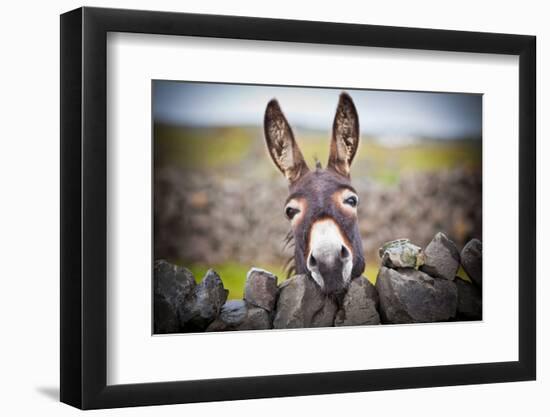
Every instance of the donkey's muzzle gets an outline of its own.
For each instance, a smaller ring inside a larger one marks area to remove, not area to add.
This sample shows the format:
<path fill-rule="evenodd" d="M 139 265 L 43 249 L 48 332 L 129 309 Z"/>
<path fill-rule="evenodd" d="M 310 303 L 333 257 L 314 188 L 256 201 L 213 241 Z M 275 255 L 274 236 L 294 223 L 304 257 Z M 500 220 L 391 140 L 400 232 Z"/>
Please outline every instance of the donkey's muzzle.
<path fill-rule="evenodd" d="M 345 258 L 333 257 L 329 262 L 321 261 L 316 261 L 313 255 L 311 255 L 308 264 L 312 275 L 317 275 L 322 283 L 321 288 L 324 293 L 328 295 L 337 295 L 345 291 L 347 285 L 347 281 L 344 276 Z"/>
<path fill-rule="evenodd" d="M 311 276 L 326 294 L 331 295 L 336 295 L 344 291 L 350 281 L 353 262 L 353 253 L 347 245 L 338 225 L 331 219 L 324 219 L 314 223 L 311 229 L 309 243 L 310 250 L 307 259 L 307 268 Z"/>

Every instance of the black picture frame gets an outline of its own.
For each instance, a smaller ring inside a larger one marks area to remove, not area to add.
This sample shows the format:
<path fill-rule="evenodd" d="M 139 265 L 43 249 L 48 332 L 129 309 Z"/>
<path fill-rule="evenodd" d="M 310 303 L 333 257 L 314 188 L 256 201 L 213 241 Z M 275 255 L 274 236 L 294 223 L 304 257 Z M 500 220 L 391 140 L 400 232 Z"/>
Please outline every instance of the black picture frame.
<path fill-rule="evenodd" d="M 536 379 L 536 115 L 536 38 L 532 36 L 303 21 L 96 8 L 84 7 L 61 15 L 61 321 L 61 401 L 79 408 L 88 409 L 336 393 L 532 380 Z M 505 362 L 265 376 L 107 386 L 106 300 L 107 184 L 106 40 L 108 32 L 121 32 L 362 46 L 517 55 L 519 59 L 519 294 L 519 361 Z"/>

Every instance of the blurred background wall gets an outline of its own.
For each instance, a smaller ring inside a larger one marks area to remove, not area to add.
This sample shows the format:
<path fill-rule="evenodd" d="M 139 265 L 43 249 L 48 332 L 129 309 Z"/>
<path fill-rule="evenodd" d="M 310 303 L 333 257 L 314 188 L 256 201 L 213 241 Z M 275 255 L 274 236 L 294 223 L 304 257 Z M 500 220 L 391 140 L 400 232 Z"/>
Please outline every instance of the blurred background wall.
<path fill-rule="evenodd" d="M 283 239 L 290 228 L 282 210 L 289 186 L 268 156 L 263 135 L 263 114 L 268 101 L 274 97 L 278 99 L 309 165 L 317 158 L 325 165 L 328 155 L 331 128 L 340 89 L 328 89 L 158 81 L 153 82 L 154 199 L 155 259 L 167 259 L 191 269 L 199 280 L 208 268 L 215 268 L 230 291 L 230 298 L 240 298 L 247 269 L 253 266 L 265 268 L 284 278 L 283 264 L 292 254 L 292 249 L 284 248 Z M 355 90 L 347 90 L 355 102 L 359 115 L 362 137 L 352 168 L 352 182 L 360 196 L 359 221 L 367 262 L 366 276 L 375 280 L 379 262 L 377 250 L 385 241 L 406 237 L 422 247 L 426 245 L 437 231 L 444 231 L 460 248 L 472 237 L 482 238 L 482 171 L 482 96 L 470 94 Z"/>

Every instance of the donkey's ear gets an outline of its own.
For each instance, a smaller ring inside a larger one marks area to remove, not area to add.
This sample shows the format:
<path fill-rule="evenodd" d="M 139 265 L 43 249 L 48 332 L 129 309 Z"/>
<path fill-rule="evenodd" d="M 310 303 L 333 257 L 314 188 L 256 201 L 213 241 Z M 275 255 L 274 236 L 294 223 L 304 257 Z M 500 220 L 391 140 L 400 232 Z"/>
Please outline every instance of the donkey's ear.
<path fill-rule="evenodd" d="M 291 128 L 282 112 L 278 103 L 274 98 L 267 104 L 264 120 L 264 131 L 268 150 L 274 162 L 279 169 L 292 184 L 303 176 L 309 170 L 301 152 L 294 138 Z"/>
<path fill-rule="evenodd" d="M 343 92 L 340 96 L 336 113 L 333 124 L 333 128 L 329 159 L 327 167 L 346 177 L 350 177 L 350 167 L 357 150 L 359 142 L 359 124 L 357 112 L 354 104 L 351 98 L 347 93 Z"/>

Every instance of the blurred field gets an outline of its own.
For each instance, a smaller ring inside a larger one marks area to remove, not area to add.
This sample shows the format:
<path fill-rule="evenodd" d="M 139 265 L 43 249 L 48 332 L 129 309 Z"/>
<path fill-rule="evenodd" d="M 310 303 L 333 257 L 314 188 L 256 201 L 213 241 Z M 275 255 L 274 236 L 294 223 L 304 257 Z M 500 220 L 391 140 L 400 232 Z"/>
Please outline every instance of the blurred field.
<path fill-rule="evenodd" d="M 246 274 L 252 266 L 268 270 L 277 275 L 280 283 L 286 276 L 282 266 L 293 251 L 283 248 L 283 239 L 289 227 L 282 213 L 282 206 L 287 193 L 287 184 L 270 160 L 265 147 L 262 128 L 254 127 L 196 128 L 154 125 L 155 174 L 155 259 L 163 258 L 191 269 L 198 281 L 210 267 L 215 269 L 222 278 L 231 298 L 242 298 Z M 437 231 L 445 232 L 461 247 L 468 238 L 481 237 L 481 141 L 469 139 L 457 140 L 434 140 L 422 139 L 385 142 L 373 137 L 363 136 L 352 169 L 352 182 L 360 194 L 359 221 L 367 263 L 366 276 L 374 283 L 378 269 L 377 248 L 388 240 L 407 237 L 423 247 Z M 316 158 L 324 164 L 328 157 L 329 133 L 295 129 L 294 133 L 307 162 L 312 167 Z"/>
<path fill-rule="evenodd" d="M 267 158 L 262 129 L 251 127 L 204 128 L 189 128 L 183 129 L 172 126 L 156 125 L 155 130 L 155 159 L 159 165 L 176 165 L 218 174 L 242 168 L 241 164 L 251 161 L 257 162 L 253 168 L 254 173 L 270 177 L 279 174 Z M 481 166 L 481 142 L 477 140 L 439 140 L 419 139 L 409 144 L 389 146 L 380 143 L 372 137 L 363 137 L 353 165 L 353 177 L 365 175 L 374 180 L 388 185 L 397 184 L 402 176 L 415 172 L 426 172 L 449 169 L 457 167 L 474 168 Z M 295 135 L 306 160 L 313 167 L 313 160 L 327 161 L 329 150 L 329 136 L 327 132 L 301 131 L 295 128 Z"/>

